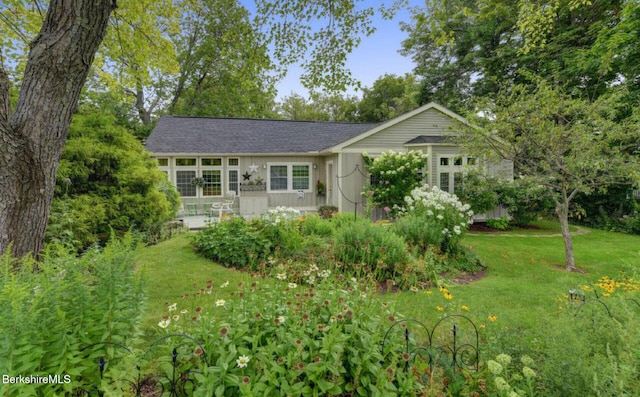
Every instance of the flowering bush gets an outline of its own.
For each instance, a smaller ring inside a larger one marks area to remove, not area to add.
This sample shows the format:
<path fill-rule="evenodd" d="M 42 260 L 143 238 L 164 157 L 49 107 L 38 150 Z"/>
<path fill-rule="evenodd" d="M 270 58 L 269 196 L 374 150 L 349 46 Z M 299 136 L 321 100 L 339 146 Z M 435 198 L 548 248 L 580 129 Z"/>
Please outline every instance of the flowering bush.
<path fill-rule="evenodd" d="M 365 187 L 363 194 L 371 203 L 380 207 L 385 207 L 389 209 L 392 216 L 395 208 L 402 206 L 404 197 L 408 195 L 410 191 L 421 184 L 423 178 L 420 172 L 426 167 L 427 156 L 420 151 L 411 151 L 402 153 L 398 153 L 391 150 L 383 153 L 374 158 L 369 157 L 367 153 L 363 153 L 363 158 L 366 165 L 367 169 L 371 176 L 371 184 Z"/>
<path fill-rule="evenodd" d="M 346 281 L 342 283 L 332 276 L 317 279 L 314 288 L 291 283 L 289 275 L 283 274 L 281 280 L 255 281 L 251 284 L 242 284 L 229 296 L 221 289 L 213 288 L 211 294 L 191 295 L 186 299 L 168 307 L 171 311 L 164 319 L 175 313 L 184 313 L 168 323 L 160 322 L 158 330 L 163 334 L 185 333 L 198 340 L 205 351 L 194 350 L 193 355 L 207 356 L 208 368 L 194 373 L 197 383 L 193 396 L 284 395 L 391 395 L 410 396 L 417 395 L 422 388 L 421 378 L 404 369 L 405 362 L 402 358 L 392 359 L 403 346 L 403 337 L 383 345 L 382 340 L 396 313 L 388 306 L 373 309 L 374 303 L 369 297 L 374 291 L 367 288 L 367 283 Z M 314 269 L 308 269 L 312 273 L 320 273 Z"/>
<path fill-rule="evenodd" d="M 405 199 L 405 207 L 399 209 L 400 217 L 394 226 L 394 230 L 400 235 L 412 246 L 418 248 L 420 252 L 425 252 L 430 246 L 440 248 L 442 252 L 449 252 L 455 249 L 467 230 L 468 225 L 472 223 L 473 212 L 467 204 L 462 204 L 455 195 L 441 190 L 436 186 L 430 187 L 426 185 L 413 189 Z"/>

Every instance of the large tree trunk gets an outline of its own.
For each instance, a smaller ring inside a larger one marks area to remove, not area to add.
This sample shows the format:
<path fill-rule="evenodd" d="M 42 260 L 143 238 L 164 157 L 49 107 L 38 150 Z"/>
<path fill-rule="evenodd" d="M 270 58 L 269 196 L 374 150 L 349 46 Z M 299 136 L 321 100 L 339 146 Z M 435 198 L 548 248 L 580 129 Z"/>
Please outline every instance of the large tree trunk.
<path fill-rule="evenodd" d="M 116 6 L 115 0 L 51 0 L 45 21 L 40 33 L 31 45 L 25 72 L 15 110 L 11 113 L 8 103 L 8 79 L 0 65 L 0 253 L 5 252 L 11 243 L 13 255 L 20 257 L 28 253 L 38 254 L 42 249 L 45 231 L 55 186 L 55 177 L 71 120 L 78 98 L 99 45 L 104 37 L 109 16 Z"/>

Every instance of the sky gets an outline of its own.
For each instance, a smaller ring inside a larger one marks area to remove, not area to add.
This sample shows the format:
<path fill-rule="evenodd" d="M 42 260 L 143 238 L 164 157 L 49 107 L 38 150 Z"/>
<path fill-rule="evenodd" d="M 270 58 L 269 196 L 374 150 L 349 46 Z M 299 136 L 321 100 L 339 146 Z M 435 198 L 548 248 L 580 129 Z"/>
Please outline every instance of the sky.
<path fill-rule="evenodd" d="M 409 0 L 409 5 L 397 13 L 393 20 L 384 20 L 376 16 L 374 23 L 377 31 L 371 36 L 362 38 L 361 44 L 353 53 L 349 54 L 347 66 L 355 77 L 360 81 L 363 87 L 371 87 L 374 81 L 385 74 L 403 75 L 412 71 L 414 67 L 412 60 L 397 53 L 401 48 L 402 41 L 407 38 L 407 33 L 400 30 L 400 22 L 411 22 L 409 8 L 424 5 L 424 0 Z M 288 69 L 287 76 L 276 85 L 278 101 L 294 92 L 308 98 L 308 91 L 300 84 L 301 67 L 294 65 Z M 364 6 L 371 6 L 378 7 L 381 2 L 377 0 L 367 0 L 361 3 Z M 360 96 L 362 92 L 357 92 L 351 89 L 346 94 Z M 246 0 L 242 0 L 243 4 L 249 2 Z"/>

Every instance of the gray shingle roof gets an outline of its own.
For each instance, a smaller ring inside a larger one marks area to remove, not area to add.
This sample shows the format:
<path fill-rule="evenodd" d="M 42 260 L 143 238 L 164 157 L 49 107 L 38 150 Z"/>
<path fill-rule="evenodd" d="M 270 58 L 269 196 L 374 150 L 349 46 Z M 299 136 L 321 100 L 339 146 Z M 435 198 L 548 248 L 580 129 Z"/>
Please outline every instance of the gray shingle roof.
<path fill-rule="evenodd" d="M 259 119 L 209 118 L 200 117 L 164 116 L 159 121 L 146 142 L 146 149 L 153 153 L 197 153 L 220 154 L 258 154 L 281 153 L 304 153 L 322 151 L 359 135 L 375 127 L 378 124 L 362 123 L 319 122 Z"/>

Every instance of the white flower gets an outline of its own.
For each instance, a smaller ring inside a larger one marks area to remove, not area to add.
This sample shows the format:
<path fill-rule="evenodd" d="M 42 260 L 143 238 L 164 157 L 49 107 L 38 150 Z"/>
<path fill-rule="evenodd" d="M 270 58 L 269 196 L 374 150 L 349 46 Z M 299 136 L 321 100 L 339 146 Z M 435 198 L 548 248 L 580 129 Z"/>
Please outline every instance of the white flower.
<path fill-rule="evenodd" d="M 277 324 L 280 325 L 284 324 L 286 320 L 284 316 L 278 316 L 277 318 L 276 316 L 276 320 L 275 318 Z"/>
<path fill-rule="evenodd" d="M 313 272 L 316 272 L 320 269 L 314 264 L 312 264 L 309 269 L 309 270 Z"/>
<path fill-rule="evenodd" d="M 170 320 L 168 319 L 162 319 L 158 324 L 159 327 L 163 328 L 163 329 L 168 327 L 170 323 Z"/>
<path fill-rule="evenodd" d="M 225 281 L 224 283 L 220 285 L 221 288 L 225 288 L 225 287 L 229 286 L 229 281 Z"/>
<path fill-rule="evenodd" d="M 297 288 L 297 284 L 295 283 L 288 283 L 288 287 L 291 289 L 293 289 Z"/>
<path fill-rule="evenodd" d="M 220 307 L 225 305 L 226 301 L 224 299 L 220 299 L 215 302 L 215 303 L 217 307 Z"/>
<path fill-rule="evenodd" d="M 286 273 L 277 273 L 276 277 L 277 279 L 282 281 L 286 280 L 287 276 L 286 277 Z"/>
<path fill-rule="evenodd" d="M 243 355 L 241 355 L 236 361 L 238 367 L 243 368 L 247 367 L 248 362 L 250 361 L 250 357 Z"/>
<path fill-rule="evenodd" d="M 177 308 L 177 303 L 173 303 L 173 304 L 168 306 L 168 311 L 175 311 Z"/>

